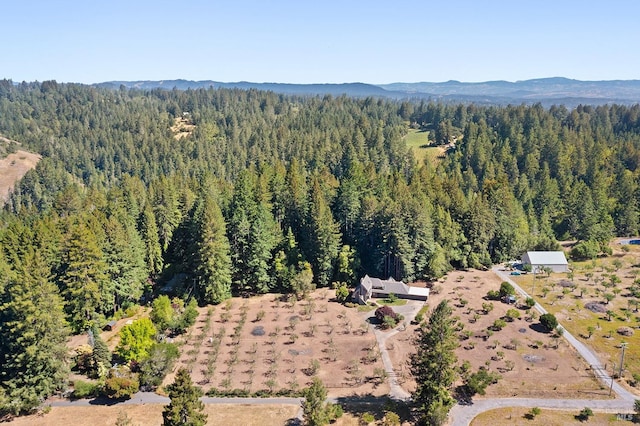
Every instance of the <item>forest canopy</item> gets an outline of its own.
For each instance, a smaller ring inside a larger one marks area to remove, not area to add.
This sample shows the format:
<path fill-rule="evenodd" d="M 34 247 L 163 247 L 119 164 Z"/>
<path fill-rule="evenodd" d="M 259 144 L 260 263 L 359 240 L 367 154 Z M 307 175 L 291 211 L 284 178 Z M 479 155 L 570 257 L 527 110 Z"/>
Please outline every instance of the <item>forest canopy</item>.
<path fill-rule="evenodd" d="M 172 90 L 111 90 L 52 81 L 16 85 L 6 80 L 0 82 L 0 134 L 43 156 L 43 160 L 17 184 L 3 212 L 0 233 L 0 319 L 0 365 L 7 366 L 0 377 L 0 400 L 31 379 L 27 373 L 33 360 L 12 358 L 25 348 L 18 334 L 30 332 L 17 324 L 46 304 L 48 311 L 36 319 L 43 325 L 63 317 L 75 333 L 99 324 L 122 309 L 165 291 L 195 296 L 201 304 L 218 303 L 232 296 L 271 292 L 303 294 L 315 286 L 328 286 L 335 282 L 354 284 L 363 273 L 409 281 L 435 279 L 453 268 L 483 268 L 518 256 L 527 249 L 555 249 L 558 240 L 573 239 L 587 243 L 597 255 L 614 235 L 635 235 L 638 231 L 638 166 L 640 162 L 640 107 L 615 105 L 544 108 L 540 105 L 493 107 L 328 96 L 297 97 L 253 90 L 224 89 Z M 431 144 L 448 147 L 443 159 L 418 163 L 403 140 L 410 128 L 428 131 Z M 36 327 L 53 352 L 58 351 L 67 327 Z M 31 386 L 35 400 L 61 384 L 59 368 L 53 368 L 56 374 Z M 185 123 L 186 131 L 176 134 L 175 123 Z"/>

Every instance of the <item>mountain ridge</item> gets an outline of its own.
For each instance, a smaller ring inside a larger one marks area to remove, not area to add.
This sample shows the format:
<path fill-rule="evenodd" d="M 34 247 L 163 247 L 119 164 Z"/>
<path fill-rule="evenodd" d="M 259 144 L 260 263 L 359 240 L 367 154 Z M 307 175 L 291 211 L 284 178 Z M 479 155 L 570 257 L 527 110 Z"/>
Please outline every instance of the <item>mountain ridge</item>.
<path fill-rule="evenodd" d="M 482 82 L 462 82 L 453 79 L 445 82 L 430 82 L 375 84 L 357 82 L 347 83 L 325 83 L 305 84 L 264 82 L 260 83 L 244 81 L 234 82 L 222 82 L 211 80 L 196 81 L 183 79 L 161 80 L 113 81 L 92 84 L 96 87 L 121 88 L 148 90 L 156 89 L 179 90 L 206 88 L 228 88 L 265 90 L 277 93 L 296 95 L 344 95 L 358 97 L 379 97 L 397 99 L 421 99 L 448 102 L 460 102 L 503 105 L 523 103 L 527 104 L 540 103 L 546 106 L 560 103 L 570 107 L 580 104 L 609 104 L 613 103 L 628 104 L 640 103 L 640 80 L 601 80 L 587 81 L 571 79 L 564 77 L 550 77 L 515 81 L 498 80 Z"/>

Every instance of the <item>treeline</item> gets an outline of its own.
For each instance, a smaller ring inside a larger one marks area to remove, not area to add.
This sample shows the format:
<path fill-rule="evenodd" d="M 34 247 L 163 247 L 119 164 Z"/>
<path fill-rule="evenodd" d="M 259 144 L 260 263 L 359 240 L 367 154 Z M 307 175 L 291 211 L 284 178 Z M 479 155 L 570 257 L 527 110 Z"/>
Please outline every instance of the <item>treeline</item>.
<path fill-rule="evenodd" d="M 251 90 L 115 91 L 51 82 L 15 85 L 0 81 L 0 133 L 45 156 L 41 163 L 17 185 L 2 215 L 0 234 L 0 335 L 0 405 L 18 411 L 63 385 L 62 357 L 67 327 L 76 332 L 101 323 L 125 307 L 152 299 L 161 289 L 197 299 L 201 303 L 218 303 L 232 296 L 271 292 L 303 294 L 315 285 L 326 286 L 334 282 L 354 283 L 364 273 L 408 281 L 435 279 L 453 268 L 482 268 L 520 255 L 526 249 L 554 249 L 558 239 L 578 238 L 598 253 L 613 235 L 635 235 L 638 230 L 638 165 L 640 161 L 640 107 L 613 106 L 545 109 L 539 106 L 485 107 L 326 97 L 291 97 Z M 449 148 L 443 160 L 418 165 L 402 140 L 410 126 L 429 130 L 433 143 Z M 196 125 L 192 134 L 177 139 L 171 129 L 178 118 Z"/>

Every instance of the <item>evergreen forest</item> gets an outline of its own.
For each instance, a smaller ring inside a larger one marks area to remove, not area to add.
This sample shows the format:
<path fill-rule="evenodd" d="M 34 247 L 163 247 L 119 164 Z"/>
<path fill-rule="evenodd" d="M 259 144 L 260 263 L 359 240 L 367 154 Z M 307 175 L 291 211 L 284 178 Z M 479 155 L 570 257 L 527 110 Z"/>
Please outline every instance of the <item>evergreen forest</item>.
<path fill-rule="evenodd" d="M 0 406 L 5 411 L 22 412 L 63 387 L 66 379 L 65 338 L 98 326 L 129 306 L 150 303 L 159 293 L 168 292 L 203 305 L 222 302 L 234 295 L 245 296 L 270 292 L 302 294 L 314 286 L 353 285 L 365 274 L 408 281 L 433 280 L 456 268 L 484 268 L 520 256 L 525 249 L 553 250 L 561 240 L 579 240 L 582 257 L 594 257 L 606 250 L 611 237 L 637 235 L 639 227 L 640 106 L 612 105 L 544 108 L 540 105 L 489 106 L 326 96 L 292 96 L 263 91 L 232 89 L 163 90 L 109 89 L 51 81 L 16 84 L 0 80 L 0 135 L 21 144 L 19 148 L 41 154 L 43 158 L 15 187 L 0 216 Z M 430 143 L 446 152 L 439 160 L 419 162 L 403 139 L 411 129 L 428 131 Z M 176 123 L 184 123 L 189 131 L 176 132 Z"/>

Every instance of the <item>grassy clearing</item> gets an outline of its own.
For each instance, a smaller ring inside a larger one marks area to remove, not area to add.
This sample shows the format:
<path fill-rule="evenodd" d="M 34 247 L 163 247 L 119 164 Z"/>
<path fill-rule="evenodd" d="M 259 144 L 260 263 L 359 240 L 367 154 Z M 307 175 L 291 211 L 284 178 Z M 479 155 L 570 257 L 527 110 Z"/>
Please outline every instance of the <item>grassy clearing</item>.
<path fill-rule="evenodd" d="M 576 418 L 580 410 L 565 411 L 557 410 L 541 409 L 541 413 L 533 419 L 528 419 L 525 415 L 531 410 L 528 408 L 513 407 L 490 410 L 482 413 L 472 420 L 471 426 L 484 426 L 484 425 L 497 426 L 528 425 L 546 425 L 550 426 L 555 425 L 561 426 L 566 425 L 607 425 L 611 424 L 620 425 L 631 424 L 634 422 L 622 420 L 618 420 L 616 414 L 604 413 L 594 413 L 587 422 L 582 422 Z"/>
<path fill-rule="evenodd" d="M 438 159 L 444 152 L 441 147 L 430 147 L 428 137 L 430 132 L 414 129 L 409 129 L 409 131 L 405 138 L 406 147 L 412 148 L 417 161 L 421 163 L 426 160 L 433 164 L 433 163 L 437 162 Z"/>
<path fill-rule="evenodd" d="M 407 304 L 407 300 L 405 299 L 397 299 L 399 298 L 394 299 L 384 298 L 386 299 L 382 299 L 378 300 L 378 304 L 382 305 L 393 306 L 403 306 Z"/>

